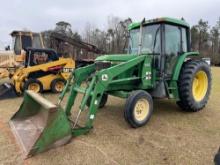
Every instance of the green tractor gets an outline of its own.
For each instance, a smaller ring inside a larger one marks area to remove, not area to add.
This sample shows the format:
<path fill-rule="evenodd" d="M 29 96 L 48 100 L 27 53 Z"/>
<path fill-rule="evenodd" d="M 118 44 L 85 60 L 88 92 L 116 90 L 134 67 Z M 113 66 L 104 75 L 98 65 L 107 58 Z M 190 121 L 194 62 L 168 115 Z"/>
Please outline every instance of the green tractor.
<path fill-rule="evenodd" d="M 130 34 L 128 54 L 104 55 L 97 58 L 94 64 L 74 70 L 63 91 L 59 98 L 58 105 L 53 104 L 37 94 L 30 91 L 25 92 L 24 100 L 20 108 L 11 119 L 9 123 L 18 141 L 24 152 L 25 158 L 51 148 L 67 143 L 72 137 L 78 136 L 89 132 L 92 128 L 98 109 L 104 106 L 107 101 L 109 95 L 111 95 L 126 99 L 126 103 L 124 109 L 124 117 L 130 126 L 135 128 L 143 126 L 148 122 L 153 112 L 153 98 L 165 98 L 174 99 L 180 108 L 186 111 L 196 112 L 204 108 L 207 103 L 210 94 L 211 86 L 211 74 L 209 65 L 204 61 L 198 58 L 199 52 L 190 52 L 190 27 L 184 20 L 180 20 L 169 18 L 160 18 L 136 23 L 132 23 L 129 27 Z M 79 110 L 73 123 L 70 118 L 71 114 L 71 110 L 78 93 L 83 94 Z M 87 119 L 84 125 L 79 126 L 79 120 L 81 112 L 86 110 L 88 112 Z M 63 109 L 60 104 L 64 97 L 69 92 L 66 106 Z"/>

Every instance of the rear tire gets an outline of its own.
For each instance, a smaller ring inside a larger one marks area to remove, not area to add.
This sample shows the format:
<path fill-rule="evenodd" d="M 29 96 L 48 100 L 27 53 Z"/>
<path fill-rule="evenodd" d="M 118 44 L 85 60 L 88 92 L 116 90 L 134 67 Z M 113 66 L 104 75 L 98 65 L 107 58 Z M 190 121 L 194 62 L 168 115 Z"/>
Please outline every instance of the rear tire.
<path fill-rule="evenodd" d="M 127 98 L 125 106 L 124 115 L 126 121 L 134 128 L 140 127 L 146 124 L 149 120 L 152 115 L 153 111 L 153 101 L 151 95 L 147 93 L 148 92 L 141 90 L 137 90 L 139 91 L 132 92 L 131 95 Z"/>
<path fill-rule="evenodd" d="M 209 65 L 205 62 L 201 60 L 192 60 L 185 63 L 184 63 L 183 67 L 182 67 L 178 83 L 180 101 L 177 102 L 177 104 L 181 109 L 185 111 L 196 112 L 204 108 L 208 101 L 211 89 L 211 73 Z"/>
<path fill-rule="evenodd" d="M 65 80 L 61 78 L 56 78 L 58 79 L 54 79 L 51 83 L 51 91 L 54 93 L 58 93 L 62 92 L 63 88 L 64 89 L 66 81 Z"/>
<path fill-rule="evenodd" d="M 23 89 L 26 90 L 31 90 L 37 93 L 42 93 L 43 91 L 43 86 L 41 82 L 39 80 L 35 79 L 28 79 L 24 84 L 24 85 Z"/>

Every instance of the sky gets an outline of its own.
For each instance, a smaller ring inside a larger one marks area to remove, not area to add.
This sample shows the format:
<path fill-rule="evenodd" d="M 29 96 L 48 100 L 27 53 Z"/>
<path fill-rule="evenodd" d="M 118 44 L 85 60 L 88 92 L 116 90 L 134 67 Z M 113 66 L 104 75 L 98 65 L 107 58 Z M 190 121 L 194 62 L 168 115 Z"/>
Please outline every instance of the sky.
<path fill-rule="evenodd" d="M 134 21 L 140 21 L 144 18 L 149 19 L 167 16 L 165 17 L 183 18 L 192 25 L 197 23 L 200 18 L 208 21 L 210 25 L 215 25 L 216 21 L 220 16 L 220 0 L 144 0 L 1 0 L 0 23 L 0 49 L 11 42 L 10 31 L 17 30 L 27 29 L 32 31 L 39 32 L 44 30 L 53 29 L 57 21 L 66 21 L 71 23 L 73 31 L 76 31 L 82 34 L 85 27 L 89 22 L 93 26 L 103 29 L 107 28 L 107 20 L 108 16 L 117 16 L 123 19 L 130 17 Z"/>

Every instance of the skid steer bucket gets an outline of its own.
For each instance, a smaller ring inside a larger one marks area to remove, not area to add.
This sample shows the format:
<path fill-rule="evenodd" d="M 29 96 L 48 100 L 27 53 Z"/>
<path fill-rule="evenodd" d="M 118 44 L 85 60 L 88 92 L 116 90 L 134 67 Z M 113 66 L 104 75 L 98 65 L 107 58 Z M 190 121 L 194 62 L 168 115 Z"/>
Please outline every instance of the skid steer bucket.
<path fill-rule="evenodd" d="M 38 94 L 31 91 L 26 91 L 24 96 L 24 100 L 18 111 L 14 115 L 9 122 L 12 132 L 13 132 L 18 143 L 23 152 L 24 158 L 30 157 L 38 153 L 42 152 L 51 148 L 60 146 L 70 141 L 71 137 L 72 137 L 71 132 L 71 126 L 63 110 L 47 100 Z"/>
<path fill-rule="evenodd" d="M 16 93 L 13 85 L 9 83 L 5 83 L 1 85 L 0 86 L 0 100 L 9 98 L 13 98 L 17 97 L 17 94 Z"/>

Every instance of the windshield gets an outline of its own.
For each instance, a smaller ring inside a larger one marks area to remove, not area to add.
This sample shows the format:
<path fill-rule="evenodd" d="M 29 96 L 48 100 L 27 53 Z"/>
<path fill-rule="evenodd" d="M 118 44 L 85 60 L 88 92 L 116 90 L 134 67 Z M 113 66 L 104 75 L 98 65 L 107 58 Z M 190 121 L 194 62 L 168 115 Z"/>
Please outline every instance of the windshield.
<path fill-rule="evenodd" d="M 141 52 L 142 53 L 159 53 L 160 51 L 160 25 L 158 24 L 154 25 L 148 25 L 143 27 L 142 35 Z M 132 54 L 137 54 L 138 52 L 139 46 L 140 28 L 136 29 L 134 29 L 130 31 L 129 48 L 129 53 Z"/>
<path fill-rule="evenodd" d="M 43 48 L 42 41 L 41 43 L 41 38 L 40 34 L 34 34 L 33 37 L 33 43 L 32 47 L 34 48 L 38 48 L 39 49 Z"/>
<path fill-rule="evenodd" d="M 23 35 L 22 37 L 21 35 L 22 49 L 25 49 L 29 47 L 32 47 L 32 40 L 31 36 L 27 36 Z"/>
<path fill-rule="evenodd" d="M 21 43 L 20 36 L 14 36 L 13 39 L 13 48 L 16 55 L 20 55 L 21 53 Z"/>

